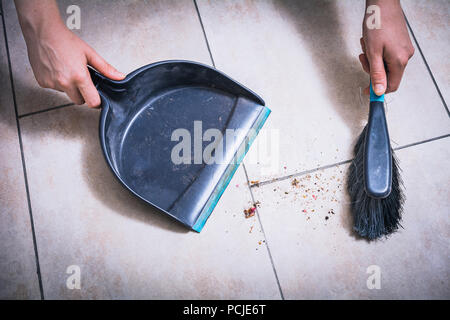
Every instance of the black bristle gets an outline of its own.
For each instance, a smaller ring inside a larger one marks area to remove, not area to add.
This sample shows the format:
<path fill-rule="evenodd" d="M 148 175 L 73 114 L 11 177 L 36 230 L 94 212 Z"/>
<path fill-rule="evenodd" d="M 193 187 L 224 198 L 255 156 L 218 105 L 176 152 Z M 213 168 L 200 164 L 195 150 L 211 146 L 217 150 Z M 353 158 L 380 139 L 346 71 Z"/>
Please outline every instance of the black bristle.
<path fill-rule="evenodd" d="M 376 199 L 371 197 L 366 194 L 364 186 L 363 159 L 364 161 L 364 143 L 367 127 L 365 127 L 358 139 L 354 149 L 354 159 L 351 164 L 348 173 L 347 188 L 351 201 L 351 210 L 353 217 L 354 224 L 353 228 L 360 236 L 369 240 L 373 240 L 390 234 L 394 232 L 400 227 L 401 216 L 404 200 L 404 195 L 402 189 L 403 184 L 400 177 L 398 162 L 392 149 L 393 160 L 392 163 L 392 190 L 388 197 L 381 199 Z"/>

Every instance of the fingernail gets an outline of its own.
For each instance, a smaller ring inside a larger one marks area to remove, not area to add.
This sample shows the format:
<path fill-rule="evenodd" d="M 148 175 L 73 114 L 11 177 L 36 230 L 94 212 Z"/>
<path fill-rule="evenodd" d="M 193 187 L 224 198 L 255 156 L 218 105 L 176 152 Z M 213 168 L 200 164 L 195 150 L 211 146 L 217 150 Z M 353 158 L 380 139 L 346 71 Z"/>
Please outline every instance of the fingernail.
<path fill-rule="evenodd" d="M 385 89 L 384 86 L 385 85 L 380 84 L 376 84 L 374 88 L 375 93 L 378 95 L 379 95 L 383 94 Z"/>
<path fill-rule="evenodd" d="M 116 70 L 116 75 L 123 78 L 126 76 L 125 74 L 121 72 Z"/>

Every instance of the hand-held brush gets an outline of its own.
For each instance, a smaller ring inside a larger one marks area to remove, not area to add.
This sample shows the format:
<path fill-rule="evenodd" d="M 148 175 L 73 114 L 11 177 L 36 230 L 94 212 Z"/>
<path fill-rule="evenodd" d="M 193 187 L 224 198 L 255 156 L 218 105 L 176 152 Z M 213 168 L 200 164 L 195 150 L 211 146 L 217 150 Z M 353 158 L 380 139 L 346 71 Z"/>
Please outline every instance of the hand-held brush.
<path fill-rule="evenodd" d="M 348 172 L 347 188 L 351 199 L 351 207 L 354 223 L 353 229 L 362 237 L 372 240 L 376 239 L 384 235 L 388 235 L 396 231 L 400 225 L 402 207 L 404 200 L 402 189 L 402 183 L 399 173 L 398 162 L 391 147 L 384 109 L 384 95 L 376 96 L 370 83 L 370 107 L 368 123 L 359 137 L 354 149 L 354 158 Z"/>

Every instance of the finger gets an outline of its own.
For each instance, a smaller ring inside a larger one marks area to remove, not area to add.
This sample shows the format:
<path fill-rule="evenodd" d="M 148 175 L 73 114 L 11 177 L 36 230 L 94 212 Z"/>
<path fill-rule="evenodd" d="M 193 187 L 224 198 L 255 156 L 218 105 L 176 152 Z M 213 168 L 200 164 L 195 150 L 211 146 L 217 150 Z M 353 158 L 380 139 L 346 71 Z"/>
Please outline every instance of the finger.
<path fill-rule="evenodd" d="M 370 94 L 370 90 L 369 87 L 365 87 L 367 88 L 363 89 L 363 94 L 365 95 L 369 95 Z"/>
<path fill-rule="evenodd" d="M 372 88 L 376 95 L 381 95 L 385 93 L 387 83 L 386 74 L 384 66 L 383 58 L 381 54 L 375 54 L 375 55 L 368 57 L 369 64 L 370 70 L 370 76 L 372 83 Z"/>
<path fill-rule="evenodd" d="M 397 90 L 399 86 L 405 69 L 403 65 L 399 64 L 387 64 L 387 86 L 386 93 L 393 92 Z"/>
<path fill-rule="evenodd" d="M 370 70 L 369 63 L 365 54 L 360 54 L 359 57 L 359 59 L 364 71 L 369 74 L 370 74 Z"/>
<path fill-rule="evenodd" d="M 125 74 L 121 73 L 108 63 L 99 55 L 91 48 L 92 49 L 88 50 L 87 57 L 88 64 L 95 68 L 98 71 L 105 76 L 113 80 L 121 80 L 125 78 Z"/>
<path fill-rule="evenodd" d="M 80 83 L 78 83 L 78 89 L 82 96 L 88 107 L 93 108 L 100 106 L 101 102 L 101 100 L 99 94 L 92 81 L 89 75 L 89 73 L 87 69 L 86 70 L 86 75 Z"/>
<path fill-rule="evenodd" d="M 360 43 L 362 51 L 365 55 L 366 52 L 365 43 L 363 38 L 361 37 L 360 39 Z"/>
<path fill-rule="evenodd" d="M 78 105 L 80 105 L 84 104 L 84 100 L 82 96 L 78 90 L 76 86 L 72 86 L 70 87 L 69 87 L 64 90 L 65 92 L 72 101 L 74 103 Z"/>

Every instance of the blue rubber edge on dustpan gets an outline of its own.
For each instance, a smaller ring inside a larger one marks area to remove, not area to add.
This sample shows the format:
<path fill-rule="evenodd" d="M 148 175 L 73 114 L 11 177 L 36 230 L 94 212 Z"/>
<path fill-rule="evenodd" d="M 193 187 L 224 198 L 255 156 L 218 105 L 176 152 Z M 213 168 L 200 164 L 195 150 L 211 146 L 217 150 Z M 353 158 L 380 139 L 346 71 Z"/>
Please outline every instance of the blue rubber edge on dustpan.
<path fill-rule="evenodd" d="M 198 219 L 192 228 L 194 230 L 198 232 L 201 231 L 223 193 L 227 187 L 233 176 L 249 149 L 271 112 L 270 108 L 264 107 L 264 108 L 249 131 L 250 133 L 247 140 L 245 138 L 239 147 L 234 156 L 218 183 L 217 186 L 206 203 Z"/>

